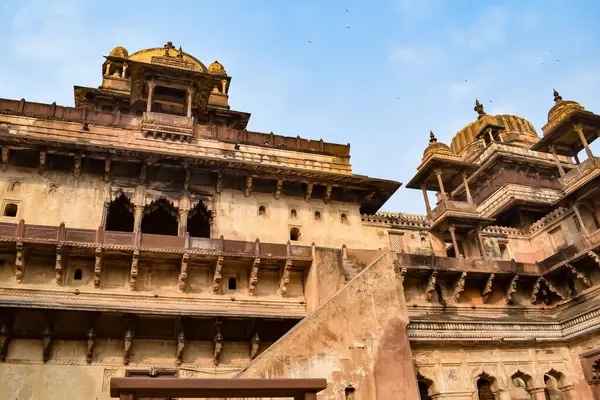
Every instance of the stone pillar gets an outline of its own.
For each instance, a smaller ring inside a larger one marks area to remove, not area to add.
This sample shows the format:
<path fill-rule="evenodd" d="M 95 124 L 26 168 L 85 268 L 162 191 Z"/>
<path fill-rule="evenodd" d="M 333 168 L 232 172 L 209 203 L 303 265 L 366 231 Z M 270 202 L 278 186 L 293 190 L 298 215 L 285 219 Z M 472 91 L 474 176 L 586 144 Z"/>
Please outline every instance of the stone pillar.
<path fill-rule="evenodd" d="M 487 130 L 490 140 L 490 144 L 495 142 L 492 131 L 491 127 Z"/>
<path fill-rule="evenodd" d="M 478 244 L 480 251 L 481 256 L 484 260 L 487 259 L 486 250 L 485 252 L 484 242 L 481 234 L 481 230 L 478 228 L 476 228 L 475 231 Z"/>
<path fill-rule="evenodd" d="M 109 76 L 110 71 L 110 67 L 111 63 L 109 62 L 108 61 L 106 65 L 105 76 Z"/>
<path fill-rule="evenodd" d="M 104 203 L 101 225 L 104 229 L 106 228 L 106 224 L 110 205 L 109 201 Z"/>
<path fill-rule="evenodd" d="M 541 387 L 537 388 L 533 388 L 528 390 L 528 391 L 531 395 L 531 400 L 546 400 L 545 393 L 545 389 L 544 387 Z"/>
<path fill-rule="evenodd" d="M 437 177 L 438 182 L 440 189 L 441 196 L 444 203 L 446 204 L 447 200 L 446 192 L 445 191 L 442 178 L 441 176 L 442 174 L 440 170 L 435 170 L 435 173 Z"/>
<path fill-rule="evenodd" d="M 576 164 L 579 165 L 580 163 L 580 161 L 577 154 L 575 154 L 574 157 Z"/>
<path fill-rule="evenodd" d="M 225 79 L 223 79 L 221 83 L 222 83 L 222 94 L 224 94 L 225 96 L 226 92 L 227 84 L 227 80 Z"/>
<path fill-rule="evenodd" d="M 578 396 L 573 384 L 569 385 L 565 386 L 559 387 L 559 390 L 564 394 L 565 400 L 578 400 Z"/>
<path fill-rule="evenodd" d="M 578 219 L 584 234 L 584 235 L 588 236 L 589 234 L 589 233 L 585 225 L 580 213 L 579 208 L 577 204 L 573 204 L 573 209 Z"/>
<path fill-rule="evenodd" d="M 122 78 L 126 78 L 126 72 L 128 68 L 128 64 L 123 64 L 122 74 Z"/>
<path fill-rule="evenodd" d="M 550 151 L 552 154 L 554 158 L 556 164 L 558 168 L 560 176 L 563 177 L 565 176 L 565 172 L 561 163 L 555 150 L 555 146 L 550 146 Z"/>
<path fill-rule="evenodd" d="M 451 236 L 453 246 L 455 253 L 455 257 L 457 258 L 461 257 L 460 256 L 459 250 L 455 234 L 455 227 L 456 226 L 452 225 L 449 227 L 449 231 Z"/>
<path fill-rule="evenodd" d="M 467 180 L 467 175 L 464 171 L 462 174 L 463 182 L 467 198 L 468 203 L 473 204 L 473 200 L 471 195 L 469 186 Z"/>
<path fill-rule="evenodd" d="M 153 80 L 149 81 L 148 82 L 148 89 L 147 108 L 147 112 L 150 112 L 151 110 L 153 94 L 155 86 L 155 81 Z"/>
<path fill-rule="evenodd" d="M 140 233 L 141 231 L 141 227 L 143 215 L 144 206 L 140 205 L 135 205 L 134 207 L 135 211 L 134 216 L 134 233 Z"/>
<path fill-rule="evenodd" d="M 192 88 L 188 88 L 187 95 L 188 93 L 187 104 L 187 117 L 190 118 L 191 118 L 192 114 L 192 102 L 194 89 Z"/>
<path fill-rule="evenodd" d="M 586 139 L 584 134 L 582 124 L 578 124 L 574 126 L 574 130 L 576 131 L 578 135 L 580 140 L 584 147 L 587 155 L 589 159 L 593 159 L 593 154 Z"/>
<path fill-rule="evenodd" d="M 428 218 L 432 218 L 432 212 L 429 201 L 427 191 L 424 185 L 421 187 L 423 193 L 426 209 Z"/>
<path fill-rule="evenodd" d="M 179 210 L 179 228 L 178 232 L 179 236 L 185 236 L 187 229 L 188 215 L 189 211 L 187 210 Z"/>

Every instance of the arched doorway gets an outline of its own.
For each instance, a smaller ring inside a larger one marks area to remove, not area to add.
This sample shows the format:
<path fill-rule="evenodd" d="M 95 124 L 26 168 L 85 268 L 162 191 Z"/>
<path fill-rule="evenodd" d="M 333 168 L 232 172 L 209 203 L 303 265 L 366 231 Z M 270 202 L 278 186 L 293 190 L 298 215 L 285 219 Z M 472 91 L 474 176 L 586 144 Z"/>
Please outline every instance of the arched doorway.
<path fill-rule="evenodd" d="M 545 388 L 544 391 L 546 400 L 564 400 L 564 395 L 558 387 L 558 383 L 557 378 L 548 373 L 544 375 Z"/>
<path fill-rule="evenodd" d="M 112 231 L 133 232 L 134 224 L 133 206 L 125 195 L 122 192 L 117 198 L 110 203 L 108 209 L 105 227 L 105 230 Z"/>
<path fill-rule="evenodd" d="M 204 204 L 200 201 L 189 213 L 187 224 L 187 231 L 191 237 L 197 237 L 210 238 L 211 234 L 211 215 Z"/>
<path fill-rule="evenodd" d="M 178 234 L 178 213 L 173 204 L 165 199 L 160 199 L 153 202 L 145 208 L 144 215 L 142 219 L 141 228 L 142 233 L 177 236 Z"/>
<path fill-rule="evenodd" d="M 492 391 L 492 383 L 489 379 L 485 377 L 482 377 L 477 380 L 478 399 L 481 400 L 494 400 L 494 395 Z"/>

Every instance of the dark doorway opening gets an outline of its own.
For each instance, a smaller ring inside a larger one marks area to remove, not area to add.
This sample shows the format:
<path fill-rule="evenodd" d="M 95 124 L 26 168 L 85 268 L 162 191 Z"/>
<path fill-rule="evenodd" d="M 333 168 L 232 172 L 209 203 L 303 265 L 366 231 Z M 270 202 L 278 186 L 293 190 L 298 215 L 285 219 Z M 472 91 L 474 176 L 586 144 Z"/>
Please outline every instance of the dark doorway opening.
<path fill-rule="evenodd" d="M 211 215 L 202 202 L 200 202 L 190 211 L 187 223 L 187 231 L 191 237 L 197 237 L 210 238 L 211 224 Z"/>
<path fill-rule="evenodd" d="M 146 207 L 142 221 L 141 228 L 142 233 L 177 236 L 178 234 L 178 214 L 172 203 L 164 199 L 160 199 L 155 201 L 150 205 Z"/>
<path fill-rule="evenodd" d="M 110 231 L 114 231 L 133 232 L 134 224 L 133 206 L 125 195 L 122 194 L 110 203 L 107 216 L 105 230 Z"/>
<path fill-rule="evenodd" d="M 481 378 L 477 380 L 478 396 L 479 400 L 494 400 L 494 395 L 492 391 L 490 382 L 486 379 L 485 378 Z"/>

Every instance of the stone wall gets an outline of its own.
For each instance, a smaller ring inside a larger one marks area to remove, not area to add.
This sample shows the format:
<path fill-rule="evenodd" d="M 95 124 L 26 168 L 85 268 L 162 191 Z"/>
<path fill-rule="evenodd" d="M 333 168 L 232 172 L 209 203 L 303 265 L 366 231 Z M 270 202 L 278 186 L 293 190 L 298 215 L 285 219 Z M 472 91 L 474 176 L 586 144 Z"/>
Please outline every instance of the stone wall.
<path fill-rule="evenodd" d="M 394 399 L 413 400 L 418 398 L 412 359 L 406 329 L 408 319 L 400 282 L 396 277 L 392 263 L 392 253 L 386 252 L 378 258 L 319 308 L 258 357 L 238 376 L 249 378 L 318 377 L 328 379 L 328 387 L 320 396 L 324 399 L 344 399 L 347 387 L 355 389 L 355 399 Z"/>

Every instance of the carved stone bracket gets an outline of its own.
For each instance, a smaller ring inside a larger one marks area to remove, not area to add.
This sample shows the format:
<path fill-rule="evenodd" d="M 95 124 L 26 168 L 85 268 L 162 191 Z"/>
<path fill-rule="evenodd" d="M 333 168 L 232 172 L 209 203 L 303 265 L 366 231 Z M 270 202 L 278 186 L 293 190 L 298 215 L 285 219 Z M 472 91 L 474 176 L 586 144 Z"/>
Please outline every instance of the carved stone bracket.
<path fill-rule="evenodd" d="M 46 168 L 47 154 L 45 151 L 41 151 L 39 157 L 39 173 L 42 174 L 45 170 Z"/>
<path fill-rule="evenodd" d="M 23 243 L 17 240 L 16 244 L 16 248 L 15 271 L 15 276 L 17 283 L 22 283 L 24 272 L 24 252 Z"/>
<path fill-rule="evenodd" d="M 101 247 L 97 247 L 95 250 L 95 254 L 94 275 L 94 287 L 99 289 L 100 285 L 101 274 L 103 259 L 103 251 Z"/>
<path fill-rule="evenodd" d="M 282 187 L 283 185 L 283 180 L 279 179 L 276 183 L 276 189 L 274 194 L 274 198 L 278 200 L 280 199 Z"/>
<path fill-rule="evenodd" d="M 87 337 L 87 344 L 86 361 L 89 365 L 92 362 L 95 337 L 96 336 L 94 327 L 92 327 L 88 330 Z"/>
<path fill-rule="evenodd" d="M 467 272 L 462 272 L 462 273 L 455 286 L 453 293 L 453 300 L 456 304 L 457 303 L 459 302 L 461 293 L 464 291 L 465 287 L 465 282 L 467 274 Z"/>
<path fill-rule="evenodd" d="M 124 348 L 123 361 L 124 365 L 128 365 L 130 360 L 131 351 L 132 345 L 133 333 L 131 327 L 129 327 L 126 332 L 124 336 Z"/>
<path fill-rule="evenodd" d="M 56 247 L 55 271 L 55 280 L 56 284 L 60 285 L 62 282 L 63 273 L 64 267 L 64 253 L 65 251 L 62 245 L 63 244 L 58 243 Z"/>
<path fill-rule="evenodd" d="M 438 272 L 437 271 L 433 271 L 430 276 L 425 290 L 425 297 L 427 301 L 431 301 L 433 299 L 433 295 L 435 291 L 435 287 L 437 280 L 437 276 Z"/>
<path fill-rule="evenodd" d="M 279 287 L 279 291 L 281 296 L 286 296 L 287 294 L 287 287 L 289 283 L 290 279 L 290 273 L 292 265 L 292 261 L 289 259 L 287 259 L 283 268 Z"/>
<path fill-rule="evenodd" d="M 111 162 L 111 160 L 110 159 L 106 159 L 105 162 L 104 176 L 104 180 L 105 182 L 109 182 L 110 178 Z"/>
<path fill-rule="evenodd" d="M 305 200 L 307 203 L 310 202 L 310 201 L 312 197 L 312 193 L 314 185 L 311 183 L 307 183 L 307 186 Z"/>
<path fill-rule="evenodd" d="M 535 304 L 539 300 L 538 298 L 540 294 L 544 295 L 544 299 L 547 303 L 548 298 L 547 297 L 548 293 L 542 285 L 543 283 L 548 290 L 548 291 L 553 293 L 562 299 L 564 299 L 564 295 L 558 291 L 556 289 L 551 283 L 544 278 L 540 276 L 536 281 L 533 287 L 532 293 L 530 297 L 531 304 Z"/>
<path fill-rule="evenodd" d="M 517 290 L 517 284 L 519 277 L 519 275 L 515 275 L 511 280 L 508 287 L 506 295 L 507 303 L 509 304 L 513 304 L 514 300 L 513 295 Z"/>
<path fill-rule="evenodd" d="M 598 266 L 600 266 L 600 256 L 599 254 L 595 252 L 590 250 L 587 254 L 595 261 Z"/>
<path fill-rule="evenodd" d="M 253 182 L 253 177 L 250 175 L 249 174 L 246 178 L 245 185 L 244 194 L 247 198 L 248 197 L 251 195 Z"/>
<path fill-rule="evenodd" d="M 136 282 L 138 274 L 139 252 L 139 250 L 134 250 L 133 253 L 130 274 L 129 282 L 130 290 L 135 290 L 136 286 Z"/>
<path fill-rule="evenodd" d="M 75 156 L 74 159 L 74 164 L 73 175 L 75 179 L 78 179 L 79 178 L 81 174 L 82 158 L 81 156 Z"/>
<path fill-rule="evenodd" d="M 326 188 L 326 190 L 324 198 L 324 203 L 326 204 L 330 201 L 332 190 L 333 189 L 332 185 L 327 185 Z"/>
<path fill-rule="evenodd" d="M 248 294 L 252 296 L 255 294 L 257 282 L 258 282 L 258 275 L 260 266 L 260 262 L 261 262 L 259 257 L 254 258 L 254 259 L 250 274 L 248 290 Z"/>
<path fill-rule="evenodd" d="M 7 323 L 4 323 L 0 329 L 0 361 L 3 362 L 5 361 L 8 350 L 9 343 L 10 343 L 11 336 L 9 327 Z"/>
<path fill-rule="evenodd" d="M 487 303 L 489 296 L 490 295 L 492 291 L 493 281 L 495 277 L 495 273 L 491 273 L 488 278 L 482 292 L 483 303 Z"/>
<path fill-rule="evenodd" d="M 9 153 L 9 149 L 5 147 L 6 148 L 2 148 L 2 153 L 1 151 L 2 159 L 2 166 L 1 168 L 3 172 L 6 171 L 7 167 L 8 167 Z"/>
<path fill-rule="evenodd" d="M 223 176 L 221 171 L 218 171 L 217 176 L 217 178 L 215 188 L 215 192 L 218 194 L 220 194 L 222 189 L 223 180 Z"/>
<path fill-rule="evenodd" d="M 572 274 L 584 284 L 588 288 L 592 286 L 592 284 L 588 278 L 581 272 L 577 270 L 574 266 L 569 263 L 565 263 L 566 267 L 570 270 Z"/>
<path fill-rule="evenodd" d="M 179 281 L 177 287 L 178 291 L 181 293 L 185 292 L 187 281 L 188 275 L 189 253 L 184 253 L 181 260 L 180 272 L 179 277 Z"/>
<path fill-rule="evenodd" d="M 213 293 L 218 294 L 219 294 L 220 290 L 222 275 L 222 270 L 223 266 L 224 258 L 223 256 L 219 256 L 216 263 L 214 272 L 212 289 Z"/>
<path fill-rule="evenodd" d="M 43 362 L 45 363 L 49 360 L 50 356 L 50 349 L 51 345 L 52 337 L 53 334 L 49 324 L 47 324 L 44 329 L 43 332 Z"/>
<path fill-rule="evenodd" d="M 180 332 L 177 339 L 176 358 L 176 365 L 179 366 L 182 364 L 184 350 L 185 348 L 185 334 L 183 330 L 183 328 L 181 328 Z"/>
<path fill-rule="evenodd" d="M 220 322 L 217 321 L 215 324 L 215 328 L 216 332 L 213 342 L 214 344 L 213 361 L 214 365 L 218 365 L 223 344 L 223 338 L 220 327 Z"/>
<path fill-rule="evenodd" d="M 257 356 L 260 349 L 260 339 L 257 331 L 253 336 L 251 340 L 250 347 L 250 357 L 252 361 L 256 356 Z"/>

